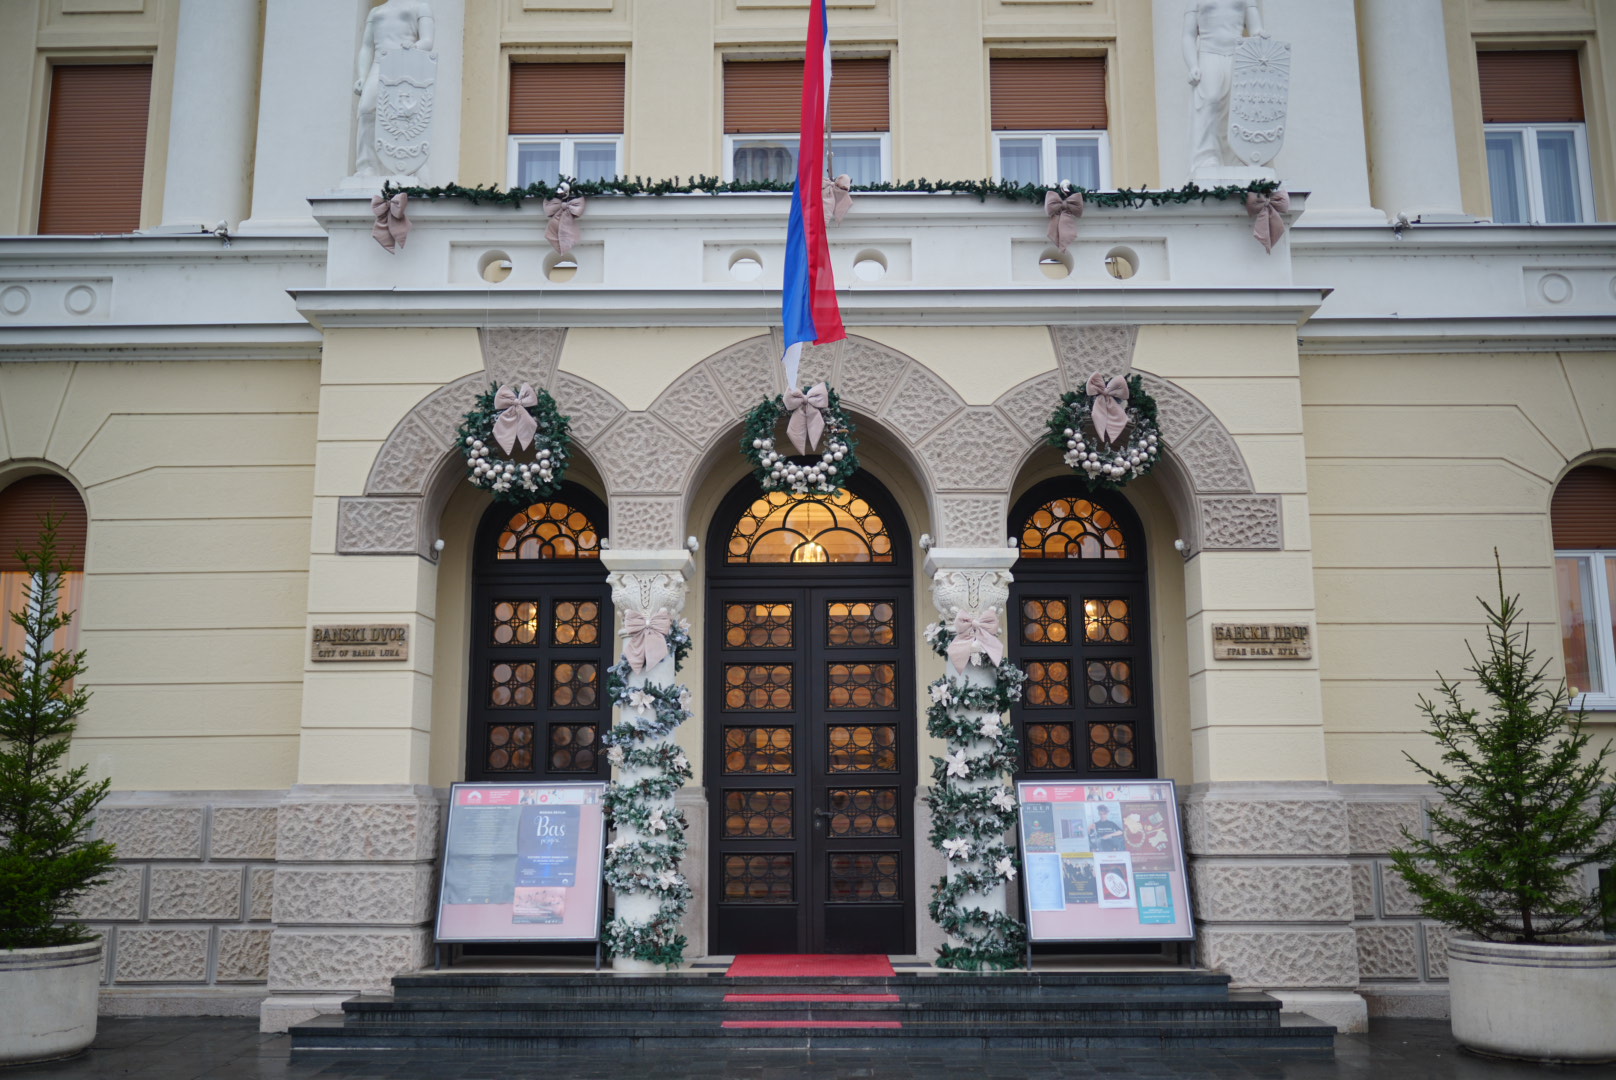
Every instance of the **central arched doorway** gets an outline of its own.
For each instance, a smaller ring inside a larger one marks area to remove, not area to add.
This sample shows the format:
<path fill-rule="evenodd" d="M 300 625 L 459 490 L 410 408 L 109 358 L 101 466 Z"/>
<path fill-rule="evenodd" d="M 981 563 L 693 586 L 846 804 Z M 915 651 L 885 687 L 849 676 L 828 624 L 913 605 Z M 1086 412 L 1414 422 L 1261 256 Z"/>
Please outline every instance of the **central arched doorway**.
<path fill-rule="evenodd" d="M 706 788 L 712 793 L 711 922 L 714 954 L 814 952 L 910 953 L 914 948 L 914 790 L 916 779 L 912 563 L 908 529 L 893 499 L 879 482 L 863 472 L 843 491 L 831 496 L 765 493 L 749 478 L 723 500 L 710 530 L 708 547 Z"/>

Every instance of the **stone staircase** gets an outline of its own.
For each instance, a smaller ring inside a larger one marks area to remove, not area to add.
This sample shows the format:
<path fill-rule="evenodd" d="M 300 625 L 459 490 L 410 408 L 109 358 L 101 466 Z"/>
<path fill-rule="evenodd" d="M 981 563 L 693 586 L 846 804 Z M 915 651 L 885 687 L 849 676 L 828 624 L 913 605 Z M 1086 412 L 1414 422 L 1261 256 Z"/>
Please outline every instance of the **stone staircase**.
<path fill-rule="evenodd" d="M 1261 993 L 1230 993 L 1228 976 L 1199 970 L 1145 972 L 963 974 L 927 971 L 872 976 L 732 977 L 723 974 L 611 975 L 423 972 L 395 977 L 392 997 L 364 996 L 344 1002 L 344 1015 L 322 1017 L 291 1028 L 293 1053 L 427 1049 L 525 1052 L 589 1047 L 681 1052 L 726 1044 L 738 1049 L 1017 1049 L 1059 1051 L 1114 1049 L 1190 1050 L 1244 1048 L 1329 1054 L 1333 1052 L 1335 1028 L 1306 1017 L 1281 1015 L 1279 1001 Z"/>

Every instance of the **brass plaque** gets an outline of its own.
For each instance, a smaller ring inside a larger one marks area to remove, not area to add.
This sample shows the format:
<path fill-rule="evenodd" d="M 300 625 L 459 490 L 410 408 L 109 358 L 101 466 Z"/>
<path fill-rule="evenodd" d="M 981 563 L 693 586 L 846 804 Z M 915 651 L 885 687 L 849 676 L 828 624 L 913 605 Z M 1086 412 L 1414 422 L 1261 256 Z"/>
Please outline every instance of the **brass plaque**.
<path fill-rule="evenodd" d="M 315 626 L 311 632 L 311 659 L 315 661 L 400 661 L 408 659 L 409 645 L 409 626 L 403 624 Z"/>
<path fill-rule="evenodd" d="M 1213 660 L 1275 659 L 1280 660 L 1307 660 L 1312 658 L 1311 628 L 1306 625 L 1266 624 L 1213 624 Z"/>

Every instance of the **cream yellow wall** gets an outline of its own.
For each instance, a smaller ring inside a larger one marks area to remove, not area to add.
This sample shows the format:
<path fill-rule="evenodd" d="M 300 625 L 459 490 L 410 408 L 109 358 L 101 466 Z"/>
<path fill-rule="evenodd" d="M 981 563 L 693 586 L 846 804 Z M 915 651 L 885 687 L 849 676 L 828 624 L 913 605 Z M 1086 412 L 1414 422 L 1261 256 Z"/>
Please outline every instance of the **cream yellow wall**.
<path fill-rule="evenodd" d="M 1434 758 L 1416 709 L 1416 696 L 1434 690 L 1436 672 L 1458 679 L 1469 661 L 1464 641 L 1483 642 L 1482 612 L 1473 597 L 1496 597 L 1495 548 L 1510 592 L 1521 594 L 1538 653 L 1561 671 L 1548 508 L 1554 485 L 1570 464 L 1596 451 L 1616 452 L 1616 422 L 1608 406 L 1616 397 L 1616 355 L 1595 353 L 1304 357 L 1303 383 L 1319 615 L 1319 642 L 1331 780 L 1341 783 L 1410 783 L 1418 779 L 1401 752 Z M 1595 716 L 1598 741 L 1616 735 L 1616 715 Z"/>
<path fill-rule="evenodd" d="M 121 789 L 156 790 L 283 788 L 295 781 L 318 369 L 314 361 L 9 363 L 0 365 L 0 484 L 20 470 L 44 466 L 70 476 L 85 492 L 89 516 L 85 593 L 80 616 L 92 701 L 73 744 L 73 758 Z"/>
<path fill-rule="evenodd" d="M 1608 221 L 1616 217 L 1616 0 L 1444 0 L 1451 76 L 1465 211 L 1482 216 L 1492 215 L 1476 55 L 1481 49 L 1576 49 L 1582 53 L 1583 90 L 1597 220 Z"/>
<path fill-rule="evenodd" d="M 153 67 L 141 209 L 141 228 L 156 226 L 161 214 L 179 0 L 132 0 L 117 4 L 87 4 L 64 0 L 7 0 L 0 4 L 0 100 L 7 104 L 0 112 L 0 234 L 30 234 L 36 227 L 52 64 L 59 62 L 111 62 L 149 60 Z"/>
<path fill-rule="evenodd" d="M 570 0 L 468 4 L 460 180 L 464 183 L 505 183 L 509 64 L 510 60 L 611 58 L 626 60 L 625 173 L 650 177 L 722 173 L 723 57 L 801 56 L 807 5 L 786 0 L 638 0 L 607 0 L 586 4 Z M 829 14 L 832 43 L 840 55 L 891 55 L 893 177 L 979 178 L 992 172 L 992 141 L 987 112 L 989 55 L 1107 54 L 1109 66 L 1113 174 L 1118 183 L 1145 186 L 1158 182 L 1150 4 L 1128 0 L 1095 0 L 1091 3 L 1028 4 L 1004 0 L 831 0 Z"/>

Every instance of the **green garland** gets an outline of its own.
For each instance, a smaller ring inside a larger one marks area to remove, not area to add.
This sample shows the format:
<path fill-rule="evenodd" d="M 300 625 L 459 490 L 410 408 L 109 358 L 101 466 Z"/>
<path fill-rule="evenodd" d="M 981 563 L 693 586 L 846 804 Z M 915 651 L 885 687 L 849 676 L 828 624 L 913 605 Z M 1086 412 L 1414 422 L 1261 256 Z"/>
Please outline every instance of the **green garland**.
<path fill-rule="evenodd" d="M 1092 421 L 1092 399 L 1085 391 L 1070 391 L 1064 394 L 1048 422 L 1045 442 L 1062 453 L 1064 462 L 1085 479 L 1091 489 L 1119 490 L 1128 482 L 1148 474 L 1159 460 L 1165 444 L 1159 428 L 1157 406 L 1153 398 L 1143 390 L 1141 377 L 1136 374 L 1129 377 L 1128 424 L 1115 444 L 1102 443 Z"/>
<path fill-rule="evenodd" d="M 929 686 L 932 702 L 928 709 L 928 732 L 948 744 L 946 757 L 933 757 L 933 783 L 925 798 L 933 819 L 929 840 L 950 862 L 954 870 L 935 884 L 928 912 L 946 933 L 964 944 L 941 946 L 937 966 L 970 971 L 1012 969 L 1024 964 L 1025 926 L 1010 914 L 965 905 L 964 900 L 1008 884 L 1017 874 L 1018 858 L 1006 838 L 1017 825 L 1017 805 L 1013 790 L 1006 783 L 984 788 L 966 787 L 964 781 L 987 776 L 1000 777 L 1015 772 L 1020 752 L 1012 727 L 1003 714 L 1020 699 L 1026 675 L 1007 659 L 994 668 L 995 682 L 990 686 L 969 685 L 949 671 Z M 954 633 L 936 622 L 926 627 L 925 636 L 937 653 L 945 658 Z M 987 742 L 987 749 L 973 754 L 967 748 Z M 985 662 L 987 657 L 979 653 L 972 662 Z"/>
<path fill-rule="evenodd" d="M 817 459 L 812 454 L 801 456 L 780 454 L 776 449 L 776 434 L 779 423 L 788 413 L 781 395 L 765 399 L 747 413 L 739 446 L 753 466 L 753 473 L 764 491 L 790 490 L 798 494 L 835 494 L 858 470 L 857 441 L 852 437 L 857 428 L 841 407 L 839 396 L 834 389 L 828 389 L 828 408 L 822 410 L 825 426 Z"/>
<path fill-rule="evenodd" d="M 638 840 L 617 839 L 607 846 L 604 879 L 620 896 L 639 893 L 656 897 L 658 907 L 650 920 L 638 921 L 615 915 L 606 925 L 602 938 L 608 953 L 674 968 L 682 962 L 687 941 L 678 929 L 694 893 L 679 867 L 688 848 L 687 823 L 681 809 L 663 807 L 694 775 L 684 751 L 667 740 L 689 717 L 689 690 L 682 685 L 630 685 L 631 668 L 626 657 L 607 671 L 608 698 L 621 709 L 619 721 L 601 738 L 614 769 L 632 768 L 639 775 L 633 780 L 614 779 L 603 801 L 611 825 L 632 827 L 639 835 Z M 679 620 L 666 637 L 676 674 L 694 646 L 687 621 Z"/>
<path fill-rule="evenodd" d="M 383 185 L 384 198 L 403 192 L 413 199 L 463 198 L 475 205 L 488 203 L 520 207 L 525 200 L 563 197 L 648 196 L 704 194 L 791 193 L 795 185 L 781 181 L 725 181 L 701 174 L 686 181 L 681 177 L 651 181 L 641 177 L 594 181 L 561 178 L 555 186 L 540 182 L 505 190 L 496 185 L 468 187 L 454 183 L 430 187 Z M 1197 202 L 1238 200 L 1243 204 L 1247 194 L 1271 194 L 1281 186 L 1278 181 L 1259 181 L 1245 185 L 1229 185 L 1206 188 L 1190 183 L 1178 189 L 1120 189 L 1104 192 L 1075 187 L 1066 193 L 1081 192 L 1088 206 L 1141 209 L 1147 206 L 1183 205 Z M 933 181 L 925 179 L 853 185 L 853 193 L 972 194 L 982 201 L 990 197 L 1041 204 L 1054 187 L 985 179 L 975 180 Z"/>
<path fill-rule="evenodd" d="M 525 507 L 539 499 L 548 498 L 559 490 L 571 460 L 570 417 L 561 414 L 552 396 L 543 389 L 536 390 L 537 404 L 526 409 L 537 425 L 531 448 L 513 447 L 514 451 L 524 455 L 525 461 L 506 456 L 492 434 L 495 420 L 500 411 L 494 404 L 500 386 L 496 383 L 475 399 L 473 408 L 465 414 L 457 431 L 457 444 L 465 458 L 467 481 L 493 493 L 495 500 Z"/>

